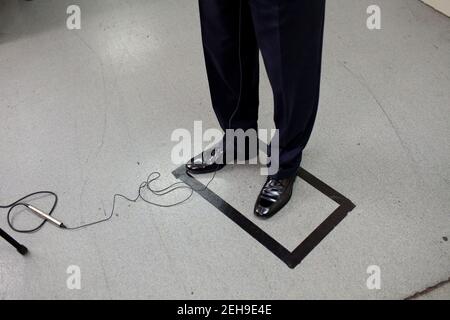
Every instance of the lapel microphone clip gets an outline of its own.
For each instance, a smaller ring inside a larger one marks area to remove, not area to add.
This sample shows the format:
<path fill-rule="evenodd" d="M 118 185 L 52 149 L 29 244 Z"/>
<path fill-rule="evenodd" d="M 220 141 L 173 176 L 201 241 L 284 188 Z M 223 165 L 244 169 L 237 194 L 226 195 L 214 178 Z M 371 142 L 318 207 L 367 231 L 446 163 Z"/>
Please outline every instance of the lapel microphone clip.
<path fill-rule="evenodd" d="M 39 209 L 29 204 L 24 204 L 25 206 L 39 217 L 45 220 L 50 222 L 60 228 L 66 229 L 66 226 L 60 221 L 49 215 L 45 213 Z"/>

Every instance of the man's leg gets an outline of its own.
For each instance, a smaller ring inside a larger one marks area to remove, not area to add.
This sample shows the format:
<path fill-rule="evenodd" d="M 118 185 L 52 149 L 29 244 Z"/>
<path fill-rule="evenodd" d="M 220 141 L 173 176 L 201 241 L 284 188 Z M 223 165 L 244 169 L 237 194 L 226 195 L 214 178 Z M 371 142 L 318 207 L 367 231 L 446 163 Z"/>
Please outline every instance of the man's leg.
<path fill-rule="evenodd" d="M 299 168 L 303 151 L 310 137 L 316 117 L 319 98 L 324 17 L 325 13 L 325 0 L 249 0 L 258 43 L 262 53 L 273 90 L 275 106 L 275 123 L 279 133 L 280 159 L 279 163 L 280 169 L 274 178 L 283 179 L 294 176 Z"/>
<path fill-rule="evenodd" d="M 233 129 L 242 129 L 246 132 L 250 129 L 257 129 L 259 98 L 259 54 L 249 6 L 248 0 L 199 0 L 202 35 L 205 59 L 212 104 L 222 130 Z M 204 152 L 200 155 L 193 158 L 186 166 L 187 171 L 196 174 L 207 173 L 219 170 L 225 166 L 226 160 L 237 158 L 242 159 L 252 157 L 248 151 L 250 149 L 249 140 L 245 142 L 246 150 L 235 150 L 240 145 L 232 134 L 228 140 L 226 135 L 224 141 L 212 149 Z"/>
<path fill-rule="evenodd" d="M 259 195 L 255 205 L 255 214 L 262 218 L 269 218 L 282 209 L 290 201 L 297 172 L 301 162 L 302 154 L 311 134 L 317 112 L 319 94 L 324 17 L 325 9 L 325 0 L 249 0 L 257 38 L 265 63 L 274 94 L 275 110 L 275 123 L 279 133 L 279 172 L 268 178 Z"/>
<path fill-rule="evenodd" d="M 257 123 L 259 99 L 258 95 L 259 77 L 259 54 L 249 7 L 248 0 L 199 0 L 202 36 L 207 73 L 213 107 L 219 122 L 223 130 L 230 129 L 257 129 Z"/>

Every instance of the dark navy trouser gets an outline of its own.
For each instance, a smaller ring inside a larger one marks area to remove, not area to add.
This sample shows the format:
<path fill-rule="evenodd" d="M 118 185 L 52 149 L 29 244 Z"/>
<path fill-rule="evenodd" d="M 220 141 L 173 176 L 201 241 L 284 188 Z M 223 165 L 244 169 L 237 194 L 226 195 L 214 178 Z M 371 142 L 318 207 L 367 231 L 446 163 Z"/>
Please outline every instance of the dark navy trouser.
<path fill-rule="evenodd" d="M 319 99 L 324 18 L 325 14 L 325 0 L 199 0 L 203 44 L 212 104 L 222 129 L 257 129 L 259 98 L 259 49 L 261 52 L 273 91 L 274 101 L 274 119 L 276 127 L 279 131 L 280 161 L 280 168 L 276 177 L 281 179 L 295 175 L 300 164 L 303 151 L 310 137 L 316 117 Z"/>

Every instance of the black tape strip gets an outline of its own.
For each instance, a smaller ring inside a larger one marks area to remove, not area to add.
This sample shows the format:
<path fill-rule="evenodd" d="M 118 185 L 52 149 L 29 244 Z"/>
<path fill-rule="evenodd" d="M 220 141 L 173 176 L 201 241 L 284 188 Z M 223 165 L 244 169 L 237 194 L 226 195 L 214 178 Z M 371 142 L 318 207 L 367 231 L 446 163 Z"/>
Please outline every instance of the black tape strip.
<path fill-rule="evenodd" d="M 322 193 L 340 205 L 339 207 L 324 220 L 295 250 L 291 252 L 238 211 L 228 203 L 193 177 L 187 174 L 183 165 L 173 172 L 174 176 L 186 183 L 196 190 L 202 190 L 196 192 L 214 206 L 270 251 L 292 269 L 299 265 L 304 258 L 340 223 L 355 206 L 350 200 L 305 170 L 300 168 L 298 176 Z"/>
<path fill-rule="evenodd" d="M 353 205 L 341 205 L 330 215 L 308 236 L 291 254 L 290 260 L 290 264 L 288 264 L 291 268 L 295 268 L 334 228 L 346 217 L 349 212 L 353 210 L 355 206 Z"/>
<path fill-rule="evenodd" d="M 290 258 L 291 253 L 284 247 L 250 220 L 243 215 L 233 207 L 220 197 L 209 189 L 205 188 L 205 186 L 197 180 L 186 174 L 184 170 L 178 170 L 173 173 L 175 177 L 181 180 L 197 190 L 203 190 L 196 192 L 214 206 L 248 233 L 283 261 L 285 261 Z"/>
<path fill-rule="evenodd" d="M 328 197 L 339 204 L 340 205 L 344 204 L 347 202 L 351 203 L 350 202 L 347 198 L 314 176 L 302 168 L 301 169 L 300 167 L 298 176 L 315 188 Z"/>

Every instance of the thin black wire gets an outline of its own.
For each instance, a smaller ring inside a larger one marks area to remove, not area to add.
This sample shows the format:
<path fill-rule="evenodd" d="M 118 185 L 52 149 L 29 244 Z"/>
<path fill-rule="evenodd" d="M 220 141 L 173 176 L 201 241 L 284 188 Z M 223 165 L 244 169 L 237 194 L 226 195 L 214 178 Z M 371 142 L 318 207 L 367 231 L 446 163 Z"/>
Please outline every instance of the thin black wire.
<path fill-rule="evenodd" d="M 49 196 L 47 195 L 54 196 L 54 201 L 52 206 L 48 214 L 52 215 L 56 207 L 58 202 L 58 198 L 57 194 L 51 191 L 38 191 L 40 192 L 35 192 L 25 196 L 12 203 L 8 205 L 0 205 L 0 209 L 9 209 L 7 215 L 7 221 L 10 228 L 16 232 L 21 233 L 33 233 L 41 229 L 47 221 L 46 219 L 35 228 L 31 229 L 17 229 L 13 224 L 11 218 L 11 214 L 14 209 L 18 207 L 24 207 L 28 209 L 26 205 L 29 204 L 23 201 L 37 195 Z"/>
<path fill-rule="evenodd" d="M 195 189 L 187 184 L 183 182 L 177 182 L 172 184 L 165 188 L 157 190 L 152 188 L 151 184 L 160 178 L 161 174 L 158 172 L 153 172 L 148 176 L 147 180 L 142 182 L 139 187 L 136 198 L 130 198 L 122 194 L 115 194 L 113 198 L 111 214 L 107 218 L 103 219 L 90 223 L 85 224 L 75 227 L 67 227 L 66 225 L 66 230 L 74 231 L 85 228 L 105 222 L 111 220 L 114 214 L 117 200 L 119 198 L 125 199 L 127 201 L 134 203 L 138 202 L 140 200 L 148 204 L 163 208 L 168 208 L 177 206 L 182 204 L 186 202 L 193 196 L 194 192 L 200 192 L 206 190 L 216 177 L 217 171 L 215 171 L 212 177 L 209 181 L 203 188 L 199 189 Z M 189 189 L 190 191 L 189 195 L 184 199 L 172 204 L 162 204 L 153 202 L 144 197 L 143 190 L 149 190 L 153 195 L 160 196 L 164 196 L 179 189 Z"/>
<path fill-rule="evenodd" d="M 193 196 L 194 192 L 200 192 L 206 190 L 213 181 L 215 179 L 217 171 L 215 171 L 212 177 L 206 185 L 202 188 L 196 189 L 181 181 L 174 183 L 163 189 L 155 189 L 150 186 L 162 176 L 159 172 L 152 172 L 145 181 L 140 184 L 136 198 L 130 198 L 122 194 L 115 194 L 113 198 L 111 213 L 107 218 L 88 223 L 74 227 L 64 225 L 63 230 L 73 231 L 86 228 L 92 226 L 111 220 L 114 215 L 117 200 L 121 198 L 133 203 L 135 203 L 140 200 L 151 205 L 163 208 L 168 208 L 180 205 L 188 201 Z M 11 218 L 11 213 L 13 209 L 22 206 L 26 208 L 28 203 L 23 201 L 37 195 L 49 195 L 54 196 L 54 202 L 51 209 L 48 213 L 51 216 L 54 211 L 58 202 L 58 196 L 53 191 L 40 191 L 25 196 L 14 202 L 8 205 L 0 205 L 0 209 L 9 209 L 7 216 L 7 221 L 10 228 L 15 231 L 21 233 L 32 233 L 41 229 L 47 221 L 46 219 L 35 228 L 27 230 L 16 229 L 13 224 Z M 143 193 L 145 190 L 149 191 L 156 196 L 164 196 L 180 189 L 189 189 L 190 191 L 188 196 L 184 199 L 172 204 L 162 204 L 151 201 L 145 197 Z"/>

